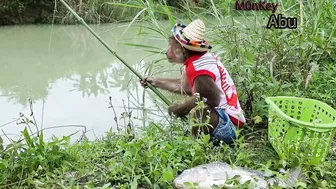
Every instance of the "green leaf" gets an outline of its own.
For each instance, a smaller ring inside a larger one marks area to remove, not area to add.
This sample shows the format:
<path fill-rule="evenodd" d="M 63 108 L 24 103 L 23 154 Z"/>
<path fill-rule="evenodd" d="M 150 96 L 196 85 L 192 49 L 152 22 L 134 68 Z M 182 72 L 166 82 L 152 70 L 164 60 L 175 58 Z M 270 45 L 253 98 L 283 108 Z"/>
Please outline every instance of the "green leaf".
<path fill-rule="evenodd" d="M 210 139 L 210 135 L 208 134 L 203 136 L 203 141 L 204 143 L 208 143 Z"/>
<path fill-rule="evenodd" d="M 148 48 L 155 49 L 161 51 L 162 51 L 162 48 L 152 46 L 140 44 L 128 43 L 121 43 L 124 45 L 130 46 L 143 48 L 148 49 Z"/>
<path fill-rule="evenodd" d="M 1 136 L 0 137 L 0 152 L 4 150 L 3 145 L 3 140 Z"/>
<path fill-rule="evenodd" d="M 241 178 L 241 176 L 240 175 L 236 175 L 231 179 L 236 180 L 240 180 Z"/>
<path fill-rule="evenodd" d="M 271 170 L 267 169 L 266 169 L 264 173 L 265 178 L 266 177 L 269 177 L 273 175 L 273 172 Z"/>
<path fill-rule="evenodd" d="M 156 182 L 154 185 L 154 189 L 160 189 L 160 187 Z"/>
<path fill-rule="evenodd" d="M 152 186 L 152 183 L 148 177 L 144 175 L 145 176 L 143 176 L 147 183 L 151 186 Z"/>
<path fill-rule="evenodd" d="M 2 170 L 6 168 L 6 165 L 4 163 L 0 162 L 0 169 Z"/>
<path fill-rule="evenodd" d="M 327 188 L 328 184 L 326 180 L 323 180 L 321 183 L 324 188 Z"/>
<path fill-rule="evenodd" d="M 262 118 L 261 117 L 257 115 L 257 117 L 256 115 L 253 119 L 255 124 L 257 124 L 261 122 L 262 120 Z"/>
<path fill-rule="evenodd" d="M 131 184 L 131 189 L 137 189 L 138 185 L 136 177 Z"/>
<path fill-rule="evenodd" d="M 189 150 L 192 157 L 194 157 L 195 153 L 195 149 L 191 149 Z"/>
<path fill-rule="evenodd" d="M 300 187 L 307 188 L 307 184 L 303 182 L 298 182 L 297 184 L 296 182 L 296 187 Z"/>
<path fill-rule="evenodd" d="M 153 122 L 152 122 L 149 127 L 155 126 L 161 133 L 169 137 L 169 134 L 165 131 L 159 126 Z"/>
<path fill-rule="evenodd" d="M 163 179 L 167 181 L 172 181 L 174 178 L 172 172 L 168 171 L 165 171 L 163 174 Z"/>
<path fill-rule="evenodd" d="M 198 186 L 198 183 L 184 182 L 183 184 L 187 187 L 193 187 Z"/>
<path fill-rule="evenodd" d="M 25 128 L 22 132 L 23 135 L 25 140 L 26 141 L 28 146 L 30 147 L 34 147 L 33 141 L 32 140 L 27 130 L 27 127 L 25 127 Z"/>

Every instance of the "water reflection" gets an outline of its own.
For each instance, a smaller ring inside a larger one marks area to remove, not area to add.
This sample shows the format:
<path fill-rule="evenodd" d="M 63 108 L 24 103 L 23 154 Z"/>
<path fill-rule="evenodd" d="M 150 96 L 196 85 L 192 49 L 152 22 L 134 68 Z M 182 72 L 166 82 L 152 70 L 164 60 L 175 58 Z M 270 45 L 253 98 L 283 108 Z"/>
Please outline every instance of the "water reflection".
<path fill-rule="evenodd" d="M 120 115 L 124 110 L 123 100 L 130 100 L 133 108 L 141 107 L 143 98 L 143 91 L 138 83 L 138 79 L 97 40 L 83 26 L 58 26 L 43 25 L 39 26 L 13 26 L 0 28 L 0 113 L 1 117 L 0 125 L 12 120 L 22 111 L 29 113 L 28 98 L 34 99 L 35 115 L 45 115 L 37 117 L 38 123 L 47 126 L 70 124 L 82 124 L 95 129 L 95 133 L 103 134 L 110 127 L 115 127 L 112 112 L 108 108 L 108 97 L 111 96 L 116 108 L 117 114 Z M 118 42 L 120 35 L 124 33 L 126 27 L 121 25 L 106 24 L 92 27 L 109 45 L 115 49 L 120 56 L 143 75 L 148 64 L 153 64 L 153 72 L 157 72 L 164 70 L 176 70 L 176 72 L 170 72 L 169 75 L 178 74 L 178 68 L 168 63 L 164 60 L 155 63 L 155 61 L 164 58 L 164 55 L 150 53 L 139 48 L 122 45 L 119 42 L 141 44 L 155 46 L 161 49 L 166 48 L 166 39 L 143 37 L 137 37 L 138 31 L 136 27 L 131 27 Z M 165 105 L 152 93 L 145 96 L 147 109 L 160 105 L 162 109 Z M 22 128 L 15 125 L 7 125 L 4 130 L 8 133 L 18 133 Z M 56 133 L 62 135 L 66 133 L 64 129 Z M 153 103 L 147 99 L 155 99 L 159 101 Z M 143 114 L 133 113 L 139 117 Z M 52 131 L 50 135 L 56 132 Z"/>

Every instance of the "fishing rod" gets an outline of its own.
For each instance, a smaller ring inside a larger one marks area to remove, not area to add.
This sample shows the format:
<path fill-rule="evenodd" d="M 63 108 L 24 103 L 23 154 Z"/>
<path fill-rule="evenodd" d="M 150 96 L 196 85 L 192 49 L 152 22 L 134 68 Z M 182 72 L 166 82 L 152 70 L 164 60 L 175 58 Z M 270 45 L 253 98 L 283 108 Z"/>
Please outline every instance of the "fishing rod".
<path fill-rule="evenodd" d="M 140 74 L 123 60 L 116 52 L 116 51 L 111 48 L 101 37 L 96 34 L 97 33 L 87 25 L 83 18 L 80 17 L 64 0 L 60 0 L 63 5 L 75 16 L 77 20 L 91 32 L 107 49 L 117 58 L 139 78 L 139 79 L 144 80 L 144 77 Z M 164 95 L 150 83 L 146 81 L 147 82 L 147 86 L 169 106 L 171 103 Z M 182 117 L 182 120 L 185 121 L 188 119 L 186 117 Z"/>

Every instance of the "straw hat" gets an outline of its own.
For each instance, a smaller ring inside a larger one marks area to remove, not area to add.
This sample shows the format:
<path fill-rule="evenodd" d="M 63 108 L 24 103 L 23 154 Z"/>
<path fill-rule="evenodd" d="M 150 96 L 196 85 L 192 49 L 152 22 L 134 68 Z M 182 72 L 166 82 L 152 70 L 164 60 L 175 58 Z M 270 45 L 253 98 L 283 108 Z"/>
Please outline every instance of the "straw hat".
<path fill-rule="evenodd" d="M 212 48 L 208 42 L 204 39 L 205 27 L 204 23 L 199 19 L 192 21 L 189 25 L 186 26 L 182 24 L 175 24 L 173 28 L 172 29 L 173 34 L 176 40 L 184 47 L 192 51 L 202 52 L 207 51 Z"/>

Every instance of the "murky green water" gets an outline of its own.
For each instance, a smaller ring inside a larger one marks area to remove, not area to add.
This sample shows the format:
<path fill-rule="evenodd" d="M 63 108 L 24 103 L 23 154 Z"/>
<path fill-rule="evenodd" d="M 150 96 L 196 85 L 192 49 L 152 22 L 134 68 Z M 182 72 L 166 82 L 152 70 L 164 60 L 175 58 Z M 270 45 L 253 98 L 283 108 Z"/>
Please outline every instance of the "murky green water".
<path fill-rule="evenodd" d="M 132 110 L 132 120 L 134 125 L 142 126 L 142 111 L 136 111 L 143 101 L 143 90 L 139 84 L 137 78 L 118 60 L 86 29 L 81 25 L 73 26 L 39 26 L 33 25 L 31 26 L 22 26 L 0 27 L 0 127 L 4 133 L 13 138 L 24 129 L 24 125 L 17 125 L 16 122 L 8 123 L 18 118 L 20 111 L 30 119 L 29 97 L 33 100 L 34 114 L 39 127 L 45 128 L 62 125 L 85 125 L 88 132 L 86 136 L 92 139 L 102 136 L 105 132 L 111 128 L 115 130 L 117 125 L 114 121 L 114 111 L 108 108 L 110 95 L 118 118 L 124 113 L 123 103 Z M 108 24 L 97 26 L 91 26 L 124 60 L 143 74 L 146 67 L 153 61 L 164 58 L 164 55 L 159 55 L 134 47 L 124 45 L 123 43 L 134 43 L 154 46 L 165 49 L 168 41 L 158 35 L 137 37 L 139 30 L 136 26 L 130 28 L 124 33 L 127 28 L 127 24 L 121 25 Z M 152 72 L 156 75 L 165 75 L 167 70 L 171 75 L 179 73 L 180 66 L 174 66 L 163 60 L 154 65 Z M 46 137 L 68 135 L 82 129 L 73 127 L 45 130 Z M 145 108 L 156 109 L 158 104 L 166 114 L 165 106 L 161 100 L 153 94 L 145 97 Z M 149 115 L 150 120 L 164 120 L 162 112 L 158 111 Z M 124 127 L 124 122 L 122 118 L 118 122 L 119 127 Z M 156 104 L 149 98 L 157 99 Z M 77 133 L 76 137 L 83 133 Z"/>

